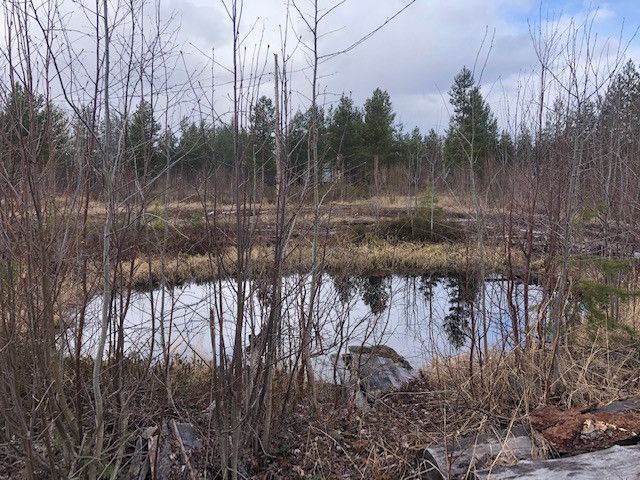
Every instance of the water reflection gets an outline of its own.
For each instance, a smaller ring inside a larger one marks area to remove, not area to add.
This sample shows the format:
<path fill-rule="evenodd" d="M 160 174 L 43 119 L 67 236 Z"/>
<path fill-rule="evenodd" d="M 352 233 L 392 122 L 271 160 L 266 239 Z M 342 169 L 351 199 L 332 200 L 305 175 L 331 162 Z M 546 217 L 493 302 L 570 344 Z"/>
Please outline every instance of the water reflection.
<path fill-rule="evenodd" d="M 443 327 L 448 336 L 449 341 L 457 348 L 461 348 L 465 343 L 469 335 L 471 326 L 470 321 L 474 313 L 474 306 L 480 294 L 481 281 L 478 280 L 476 275 L 470 274 L 458 274 L 449 276 L 446 280 L 446 287 L 449 293 L 449 309 L 447 314 L 444 319 Z"/>
<path fill-rule="evenodd" d="M 511 290 L 519 317 L 517 321 L 522 325 L 527 314 L 534 323 L 535 312 L 523 312 L 524 290 L 522 284 L 509 289 L 506 280 L 499 278 L 483 279 L 474 273 L 466 274 L 403 276 L 396 275 L 359 277 L 323 274 L 316 298 L 312 352 L 319 363 L 350 345 L 387 344 L 417 366 L 425 363 L 435 356 L 456 354 L 469 348 L 472 342 L 484 341 L 507 348 L 514 347 L 510 335 L 513 320 L 509 313 L 507 294 Z M 163 331 L 172 355 L 206 359 L 220 354 L 221 338 L 225 346 L 231 345 L 235 327 L 237 287 L 233 281 L 226 280 L 203 284 L 189 284 L 161 291 L 134 293 L 123 317 L 125 328 L 125 349 L 133 356 L 160 358 L 158 335 Z M 306 275 L 294 275 L 283 278 L 282 333 L 282 351 L 294 351 L 300 344 L 301 319 L 310 306 L 310 278 Z M 250 335 L 258 334 L 268 315 L 271 286 L 266 282 L 254 281 L 247 284 L 245 325 L 243 329 L 245 344 L 249 343 Z M 92 343 L 97 337 L 97 322 L 100 306 L 99 297 L 89 304 L 89 311 L 95 320 L 85 333 L 86 353 L 93 351 Z M 529 307 L 535 308 L 541 298 L 540 288 L 529 286 Z"/>

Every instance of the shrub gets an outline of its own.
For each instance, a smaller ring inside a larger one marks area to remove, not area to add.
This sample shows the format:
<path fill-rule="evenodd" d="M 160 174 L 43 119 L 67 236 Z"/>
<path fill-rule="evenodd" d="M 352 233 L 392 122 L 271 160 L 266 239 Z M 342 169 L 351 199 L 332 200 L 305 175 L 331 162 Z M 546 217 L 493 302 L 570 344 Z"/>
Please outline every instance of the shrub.
<path fill-rule="evenodd" d="M 426 218 L 418 216 L 410 216 L 408 215 L 394 219 L 381 221 L 375 226 L 376 230 L 376 236 L 389 240 L 432 243 L 460 241 L 464 238 L 464 232 L 462 227 L 446 219 L 440 219 L 432 224 L 430 218 Z"/>
<path fill-rule="evenodd" d="M 613 300 L 624 302 L 630 299 L 640 297 L 640 291 L 636 290 L 629 290 L 604 283 L 590 280 L 581 280 L 575 283 L 573 292 L 578 312 L 583 314 L 591 326 L 596 327 L 604 327 L 610 330 L 621 328 L 628 333 L 635 337 L 636 333 L 629 327 L 618 320 L 617 316 L 611 315 L 610 310 Z"/>
<path fill-rule="evenodd" d="M 429 189 L 420 198 L 417 205 L 416 213 L 416 217 L 431 222 L 432 216 L 434 223 L 442 221 L 444 218 L 444 210 L 438 204 L 438 199 L 434 192 Z"/>
<path fill-rule="evenodd" d="M 396 241 L 431 243 L 454 242 L 463 240 L 466 232 L 462 226 L 446 218 L 444 210 L 437 205 L 438 199 L 429 189 L 419 200 L 417 207 L 414 213 L 391 219 L 380 220 L 375 225 L 366 225 L 358 224 L 351 227 L 350 233 L 354 242 L 359 243 L 372 239 L 381 239 Z"/>
<path fill-rule="evenodd" d="M 149 224 L 153 230 L 158 232 L 164 230 L 164 229 L 167 224 L 166 220 L 160 217 L 154 217 L 149 223 Z"/>

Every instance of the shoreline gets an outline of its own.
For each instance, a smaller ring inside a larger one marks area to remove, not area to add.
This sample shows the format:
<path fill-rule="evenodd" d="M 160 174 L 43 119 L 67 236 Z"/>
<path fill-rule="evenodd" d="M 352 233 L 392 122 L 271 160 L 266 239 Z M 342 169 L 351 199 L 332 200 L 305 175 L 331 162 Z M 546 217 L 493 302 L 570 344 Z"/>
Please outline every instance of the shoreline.
<path fill-rule="evenodd" d="M 376 241 L 360 244 L 331 245 L 323 247 L 322 270 L 334 274 L 346 274 L 356 276 L 398 274 L 419 274 L 427 272 L 448 273 L 465 272 L 482 269 L 487 272 L 500 273 L 506 272 L 508 268 L 503 249 L 499 247 L 485 247 L 483 253 L 477 247 L 461 243 L 422 244 L 407 242 Z M 164 277 L 167 283 L 175 285 L 187 283 L 202 283 L 232 276 L 236 264 L 234 248 L 227 248 L 224 252 L 207 254 L 187 255 L 181 254 L 169 256 L 163 260 L 158 257 L 137 258 L 132 267 L 130 262 L 125 262 L 121 271 L 133 270 L 132 285 L 135 290 L 152 288 L 160 283 L 160 278 Z M 288 250 L 281 274 L 302 273 L 311 269 L 311 247 L 306 245 L 296 245 Z M 264 245 L 253 246 L 251 254 L 251 276 L 261 276 L 270 270 L 273 260 L 273 249 Z M 525 265 L 521 258 L 516 258 L 512 267 L 517 277 Z"/>

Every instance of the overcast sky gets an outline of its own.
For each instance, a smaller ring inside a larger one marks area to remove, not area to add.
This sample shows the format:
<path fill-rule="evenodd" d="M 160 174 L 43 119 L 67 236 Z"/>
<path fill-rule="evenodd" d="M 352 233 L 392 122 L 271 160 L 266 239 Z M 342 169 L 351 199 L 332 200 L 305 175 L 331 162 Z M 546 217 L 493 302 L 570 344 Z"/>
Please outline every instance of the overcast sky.
<path fill-rule="evenodd" d="M 357 48 L 320 65 L 320 90 L 325 93 L 321 101 L 327 106 L 338 99 L 341 92 L 351 95 L 360 106 L 377 86 L 390 92 L 398 120 L 408 129 L 418 126 L 425 132 L 432 127 L 443 132 L 448 122 L 448 93 L 453 77 L 463 65 L 474 67 L 483 39 L 487 38 L 476 69 L 476 77 L 482 70 L 481 87 L 503 125 L 513 109 L 518 90 L 537 65 L 529 26 L 547 18 L 566 24 L 573 19 L 580 24 L 590 14 L 594 20 L 593 27 L 602 45 L 608 38 L 614 49 L 624 24 L 623 38 L 630 39 L 640 23 L 640 0 L 614 0 L 601 2 L 547 0 L 541 4 L 539 0 L 417 0 L 409 8 Z M 161 8 L 165 18 L 175 13 L 177 47 L 183 54 L 184 62 L 176 62 L 176 77 L 197 73 L 202 86 L 211 80 L 210 53 L 215 49 L 216 108 L 220 114 L 229 109 L 228 71 L 232 60 L 231 25 L 220 0 L 161 0 Z M 346 48 L 365 35 L 407 4 L 410 0 L 347 0 L 321 24 L 320 55 Z M 272 51 L 280 49 L 282 30 L 285 25 L 287 0 L 245 0 L 241 33 L 249 58 L 262 37 L 262 59 L 266 58 L 266 44 Z M 299 71 L 292 80 L 294 106 L 308 107 L 309 81 L 305 48 L 296 45 L 296 37 L 309 38 L 299 14 L 291 9 L 288 50 L 295 50 L 293 69 Z M 637 62 L 640 54 L 640 42 L 634 37 L 629 44 L 628 55 Z M 263 93 L 272 97 L 271 75 L 266 75 L 263 82 Z M 309 10 L 312 0 L 297 0 L 302 10 Z M 336 5 L 341 0 L 320 0 L 322 6 Z M 488 43 L 492 37 L 493 43 L 488 56 Z M 271 70 L 271 56 L 266 69 Z"/>
<path fill-rule="evenodd" d="M 618 39 L 623 24 L 626 39 L 631 37 L 640 23 L 640 0 L 617 0 L 605 2 L 561 1 L 511 0 L 418 0 L 403 13 L 371 38 L 353 50 L 321 65 L 321 90 L 327 93 L 325 102 L 331 103 L 343 92 L 352 95 L 357 104 L 361 104 L 375 87 L 380 87 L 389 91 L 399 120 L 407 129 L 417 125 L 424 130 L 434 128 L 442 130 L 448 122 L 447 93 L 454 75 L 464 64 L 473 67 L 484 36 L 495 37 L 482 78 L 483 90 L 500 118 L 504 118 L 520 82 L 537 66 L 529 29 L 530 22 L 537 23 L 541 17 L 565 20 L 571 18 L 582 21 L 588 13 L 595 14 L 594 29 L 600 38 Z M 231 57 L 231 39 L 229 22 L 220 3 L 210 0 L 168 0 L 164 8 L 175 11 L 181 27 L 178 41 L 193 47 L 192 57 L 198 57 L 197 50 L 208 52 L 215 47 L 217 61 L 229 65 Z M 339 50 L 351 44 L 382 23 L 409 1 L 405 0 L 348 0 L 327 19 L 323 29 L 327 34 L 320 43 L 321 54 Z M 273 48 L 279 48 L 286 10 L 286 0 L 246 0 L 243 15 L 243 33 L 252 32 L 245 44 L 250 51 L 261 37 Z M 304 104 L 309 85 L 305 78 L 298 76 L 294 82 L 300 104 Z M 298 35 L 307 35 L 296 11 L 292 15 L 292 25 Z M 635 59 L 640 49 L 635 38 L 629 49 L 629 55 Z M 296 61 L 301 68 L 305 66 L 301 48 Z M 299 0 L 302 8 L 310 6 L 309 0 Z M 487 51 L 486 47 L 480 57 L 484 61 Z"/>

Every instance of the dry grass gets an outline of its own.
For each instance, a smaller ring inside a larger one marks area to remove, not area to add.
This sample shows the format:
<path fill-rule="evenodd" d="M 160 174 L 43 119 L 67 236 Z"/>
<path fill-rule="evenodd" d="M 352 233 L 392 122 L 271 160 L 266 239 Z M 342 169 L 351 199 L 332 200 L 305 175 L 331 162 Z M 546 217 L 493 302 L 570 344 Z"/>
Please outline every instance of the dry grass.
<path fill-rule="evenodd" d="M 640 395 L 640 358 L 636 345 L 622 344 L 605 330 L 593 332 L 578 324 L 568 334 L 570 347 L 563 347 L 558 360 L 560 376 L 554 383 L 548 384 L 550 354 L 548 346 L 516 356 L 513 352 L 494 350 L 482 364 L 464 355 L 439 359 L 426 369 L 419 380 L 402 391 L 394 392 L 383 398 L 368 412 L 355 411 L 351 405 L 336 401 L 332 387 L 328 387 L 319 412 L 310 412 L 302 401 L 286 419 L 279 433 L 277 458 L 256 458 L 255 472 L 269 472 L 267 478 L 377 478 L 382 479 L 417 478 L 423 448 L 453 438 L 527 422 L 527 414 L 545 402 L 568 408 L 596 403 L 604 404 L 621 397 Z M 356 275 L 375 272 L 466 270 L 482 265 L 487 270 L 499 271 L 505 266 L 501 248 L 487 248 L 483 251 L 466 244 L 420 244 L 379 241 L 362 244 L 336 244 L 327 249 L 325 263 L 327 269 Z M 231 272 L 235 264 L 234 249 L 226 249 L 219 255 L 175 256 L 165 260 L 165 274 L 172 282 L 205 281 Z M 197 374 L 188 369 L 175 377 L 181 380 L 176 389 L 178 400 L 197 411 L 204 411 L 208 405 L 206 368 Z M 135 281 L 141 286 L 160 278 L 161 260 L 136 260 Z M 301 243 L 292 248 L 287 257 L 287 270 L 304 272 L 310 265 L 310 244 Z M 272 248 L 260 245 L 252 250 L 252 263 L 256 273 L 268 269 L 272 261 Z M 142 427 L 150 413 L 138 422 Z M 207 426 L 204 414 L 201 419 L 203 428 Z"/>
<path fill-rule="evenodd" d="M 380 209 L 387 212 L 396 210 L 400 212 L 412 209 L 420 202 L 420 197 L 404 195 L 381 195 L 378 196 L 348 200 L 337 200 L 325 202 L 322 207 L 323 210 L 329 212 L 333 211 L 337 212 L 337 218 L 349 218 L 348 211 L 369 212 L 372 218 L 377 217 Z M 192 199 L 167 202 L 166 210 L 180 217 L 188 217 L 194 214 L 204 214 L 202 202 Z M 442 208 L 448 213 L 455 213 L 460 214 L 469 213 L 471 204 L 467 199 L 447 194 L 438 194 L 438 206 Z M 103 202 L 91 199 L 88 210 L 89 216 L 102 217 L 105 213 L 105 207 Z M 267 214 L 275 208 L 274 204 L 265 199 L 253 206 L 253 211 L 260 211 Z M 215 210 L 222 215 L 235 211 L 235 205 L 231 203 L 218 203 Z M 164 209 L 159 202 L 151 202 L 147 210 L 154 211 Z M 208 209 L 213 211 L 213 203 L 209 201 Z M 292 204 L 290 208 L 298 208 L 299 204 Z M 66 200 L 60 197 L 58 201 L 62 204 Z M 312 213 L 312 208 L 308 207 L 309 212 Z M 487 211 L 492 210 L 487 206 Z"/>
<path fill-rule="evenodd" d="M 383 209 L 394 209 L 405 210 L 413 208 L 424 198 L 423 195 L 414 196 L 412 195 L 381 195 L 368 198 L 363 198 L 343 201 L 337 200 L 330 203 L 334 205 L 349 207 L 368 207 L 372 209 L 378 208 Z M 446 213 L 469 214 L 473 209 L 471 199 L 467 197 L 444 192 L 436 192 L 437 206 L 443 209 Z M 480 205 L 485 213 L 498 213 L 500 210 L 491 205 Z"/>
<path fill-rule="evenodd" d="M 528 413 L 545 403 L 565 408 L 607 403 L 620 398 L 640 395 L 640 360 L 636 346 L 624 344 L 611 345 L 606 332 L 593 333 L 578 325 L 569 332 L 573 340 L 570 348 L 563 348 L 558 359 L 560 377 L 547 388 L 550 354 L 548 350 L 536 349 L 517 356 L 513 353 L 494 350 L 481 366 L 476 359 L 470 372 L 468 355 L 439 359 L 423 372 L 419 379 L 402 390 L 388 394 L 367 411 L 356 411 L 347 406 L 327 403 L 318 415 L 303 411 L 297 412 L 287 425 L 289 432 L 282 439 L 285 444 L 283 457 L 268 468 L 275 478 L 298 478 L 302 475 L 320 479 L 345 478 L 419 478 L 421 456 L 425 447 L 442 443 L 447 439 L 475 436 L 482 433 L 529 424 Z M 538 439 L 541 448 L 549 448 L 542 439 Z"/>
<path fill-rule="evenodd" d="M 364 244 L 344 243 L 328 247 L 324 259 L 325 268 L 330 271 L 355 275 L 381 273 L 403 273 L 437 271 L 461 271 L 476 268 L 482 265 L 488 271 L 501 271 L 506 264 L 502 250 L 496 247 L 486 247 L 483 252 L 475 247 L 463 244 L 425 244 L 378 241 Z M 201 282 L 232 274 L 236 261 L 234 248 L 229 248 L 219 255 L 176 255 L 164 260 L 164 273 L 169 282 L 178 283 L 191 281 Z M 156 282 L 161 278 L 162 262 L 160 258 L 145 259 L 140 257 L 135 264 L 134 283 L 139 286 Z M 311 245 L 304 243 L 291 248 L 286 257 L 285 272 L 307 272 L 311 266 Z M 253 246 L 252 255 L 252 265 L 255 273 L 259 274 L 267 270 L 273 261 L 273 249 L 265 245 Z"/>
<path fill-rule="evenodd" d="M 409 271 L 414 270 L 431 271 L 435 270 L 446 271 L 459 271 L 483 265 L 490 270 L 501 270 L 504 266 L 504 258 L 501 249 L 490 247 L 481 251 L 476 247 L 458 243 L 454 244 L 445 243 L 437 244 L 397 243 L 380 241 L 359 245 L 346 245 L 333 248 L 326 258 L 327 267 L 349 271 Z"/>
<path fill-rule="evenodd" d="M 621 343 L 619 337 L 613 342 L 611 333 L 604 329 L 593 331 L 581 324 L 573 327 L 566 333 L 571 343 L 562 347 L 558 356 L 557 379 L 551 367 L 550 345 L 518 353 L 494 350 L 481 366 L 476 358 L 471 366 L 468 355 L 439 359 L 422 372 L 438 390 L 447 390 L 464 404 L 476 407 L 498 418 L 523 420 L 529 412 L 544 403 L 552 403 L 565 408 L 581 407 L 593 404 L 606 404 L 618 399 L 640 395 L 640 358 L 638 354 L 638 345 L 631 342 Z"/>

